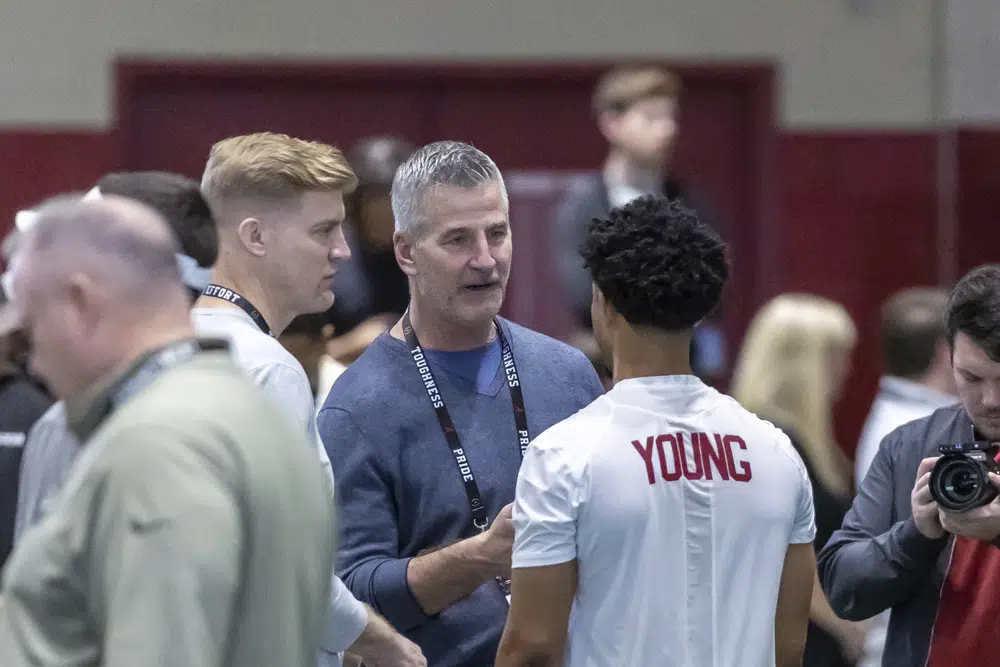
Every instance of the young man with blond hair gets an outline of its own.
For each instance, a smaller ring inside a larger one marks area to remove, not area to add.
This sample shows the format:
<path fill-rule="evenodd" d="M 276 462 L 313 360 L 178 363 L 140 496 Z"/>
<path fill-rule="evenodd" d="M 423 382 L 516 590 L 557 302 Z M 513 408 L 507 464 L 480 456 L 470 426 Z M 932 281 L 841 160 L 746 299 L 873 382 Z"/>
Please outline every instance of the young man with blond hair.
<path fill-rule="evenodd" d="M 313 437 L 332 486 L 329 461 L 316 435 L 314 399 L 308 378 L 301 364 L 277 339 L 297 315 L 327 311 L 333 303 L 332 281 L 341 263 L 351 256 L 342 229 L 345 214 L 343 197 L 357 186 L 357 178 L 341 151 L 328 145 L 273 133 L 260 133 L 226 139 L 212 146 L 202 180 L 202 191 L 217 221 L 220 251 L 211 281 L 191 312 L 200 334 L 228 337 L 236 358 L 252 377 L 294 416 Z M 420 649 L 393 630 L 385 620 L 354 598 L 335 576 L 330 611 L 321 650 L 332 655 L 348 649 L 372 665 L 425 666 Z"/>

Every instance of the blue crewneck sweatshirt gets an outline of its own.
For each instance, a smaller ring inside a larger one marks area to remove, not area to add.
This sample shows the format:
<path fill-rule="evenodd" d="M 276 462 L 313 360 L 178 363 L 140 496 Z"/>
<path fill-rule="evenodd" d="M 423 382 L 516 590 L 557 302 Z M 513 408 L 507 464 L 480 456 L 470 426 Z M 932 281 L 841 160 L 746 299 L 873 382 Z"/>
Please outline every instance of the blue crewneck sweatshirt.
<path fill-rule="evenodd" d="M 424 550 L 440 547 L 474 535 L 468 500 L 453 456 L 446 442 L 418 371 L 404 342 L 383 334 L 336 382 L 318 416 L 319 431 L 332 463 L 336 480 L 340 542 L 337 571 L 356 597 L 372 606 L 425 651 L 428 663 L 437 667 L 481 667 L 493 665 L 508 607 L 500 589 L 492 580 L 436 616 L 425 616 L 410 592 L 405 578 L 409 560 Z M 490 519 L 513 500 L 520 457 L 509 390 L 501 367 L 498 344 L 458 354 L 428 351 L 427 356 L 477 482 Z M 598 377 L 586 356 L 572 347 L 501 319 L 501 325 L 510 341 L 522 387 L 531 438 L 576 412 L 604 393 Z"/>
<path fill-rule="evenodd" d="M 488 394 L 500 364 L 502 353 L 502 347 L 498 337 L 488 345 L 470 350 L 454 351 L 424 350 L 425 355 L 430 363 L 473 384 L 475 391 L 484 394 Z"/>

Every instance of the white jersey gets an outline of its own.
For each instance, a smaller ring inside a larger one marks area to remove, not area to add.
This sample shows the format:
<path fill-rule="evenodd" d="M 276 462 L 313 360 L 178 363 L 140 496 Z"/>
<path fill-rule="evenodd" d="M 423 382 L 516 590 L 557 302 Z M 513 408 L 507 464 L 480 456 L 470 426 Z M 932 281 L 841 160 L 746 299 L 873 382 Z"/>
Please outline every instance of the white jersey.
<path fill-rule="evenodd" d="M 773 667 L 775 663 L 775 612 L 784 558 L 789 544 L 813 542 L 815 534 L 813 499 L 807 471 L 786 435 L 691 375 L 624 380 L 591 405 L 539 435 L 527 451 L 518 479 L 513 516 L 515 531 L 513 568 L 543 567 L 578 560 L 579 582 L 571 613 L 565 666 L 573 667 L 644 665 L 663 667 Z"/>

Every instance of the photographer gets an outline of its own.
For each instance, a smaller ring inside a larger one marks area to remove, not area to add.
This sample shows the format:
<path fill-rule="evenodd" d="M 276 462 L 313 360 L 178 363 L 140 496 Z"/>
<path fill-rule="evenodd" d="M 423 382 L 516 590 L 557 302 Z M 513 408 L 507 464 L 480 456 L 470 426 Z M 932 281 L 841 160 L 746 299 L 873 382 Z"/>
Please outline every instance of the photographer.
<path fill-rule="evenodd" d="M 974 442 L 985 448 L 1000 438 L 1000 264 L 977 267 L 961 279 L 951 293 L 945 317 L 946 333 L 961 406 L 940 408 L 929 416 L 906 424 L 885 437 L 841 529 L 835 533 L 819 555 L 819 577 L 833 609 L 845 619 L 863 620 L 891 608 L 891 617 L 882 664 L 897 667 L 970 665 L 996 654 L 1000 642 L 995 623 L 1000 607 L 1000 501 L 995 497 L 1000 477 L 994 474 L 996 447 L 983 454 L 968 447 Z M 941 458 L 942 444 L 962 451 Z M 941 460 L 952 466 L 950 471 L 937 463 Z"/>

